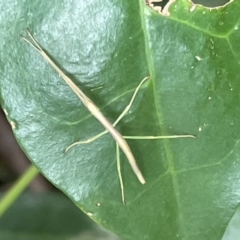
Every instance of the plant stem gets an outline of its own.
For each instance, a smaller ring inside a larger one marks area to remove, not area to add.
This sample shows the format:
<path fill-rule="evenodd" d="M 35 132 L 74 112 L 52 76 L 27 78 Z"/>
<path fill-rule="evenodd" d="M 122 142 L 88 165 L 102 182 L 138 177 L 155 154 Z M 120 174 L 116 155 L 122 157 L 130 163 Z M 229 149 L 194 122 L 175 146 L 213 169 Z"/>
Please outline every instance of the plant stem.
<path fill-rule="evenodd" d="M 37 168 L 33 165 L 31 165 L 26 171 L 16 182 L 0 201 L 0 218 L 5 213 L 12 204 L 16 201 L 19 196 L 27 187 L 33 180 L 37 175 L 39 172 Z"/>

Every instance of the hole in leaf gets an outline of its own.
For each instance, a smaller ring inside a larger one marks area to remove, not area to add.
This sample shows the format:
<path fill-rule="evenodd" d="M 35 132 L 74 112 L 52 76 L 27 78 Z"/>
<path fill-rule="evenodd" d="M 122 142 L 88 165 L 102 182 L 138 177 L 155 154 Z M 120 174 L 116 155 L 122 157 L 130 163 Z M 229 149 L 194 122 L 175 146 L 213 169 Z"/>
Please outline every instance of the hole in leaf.
<path fill-rule="evenodd" d="M 169 8 L 176 0 L 146 0 L 146 3 L 152 8 L 160 14 L 163 15 L 168 16 L 170 15 Z"/>
<path fill-rule="evenodd" d="M 164 0 L 161 2 L 153 2 L 155 1 L 152 2 L 154 6 L 155 8 L 155 6 L 159 6 L 163 9 L 169 1 L 170 0 Z"/>
<path fill-rule="evenodd" d="M 169 8 L 171 4 L 175 2 L 175 0 L 146 0 L 147 4 L 155 10 L 161 14 L 166 16 L 170 15 L 168 8 Z M 210 0 L 212 1 L 206 0 L 191 0 L 190 2 L 197 5 L 201 5 L 205 7 L 211 8 L 215 8 L 224 6 L 234 0 Z"/>
<path fill-rule="evenodd" d="M 203 5 L 201 6 L 212 8 L 220 7 L 225 5 L 229 3 L 232 0 L 210 0 L 212 1 L 206 0 L 193 0 L 191 1 L 195 4 Z"/>

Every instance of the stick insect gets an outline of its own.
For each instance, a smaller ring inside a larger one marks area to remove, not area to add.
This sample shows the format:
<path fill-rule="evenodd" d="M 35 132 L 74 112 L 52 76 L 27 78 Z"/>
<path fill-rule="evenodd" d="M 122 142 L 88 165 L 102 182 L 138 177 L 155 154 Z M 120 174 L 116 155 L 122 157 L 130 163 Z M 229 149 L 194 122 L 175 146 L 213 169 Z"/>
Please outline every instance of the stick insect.
<path fill-rule="evenodd" d="M 121 173 L 119 153 L 119 146 L 123 152 L 128 160 L 131 167 L 141 184 L 145 184 L 146 182 L 137 164 L 133 154 L 126 140 L 124 139 L 150 139 L 183 138 L 191 137 L 192 139 L 196 137 L 192 135 L 184 135 L 162 136 L 123 136 L 114 128 L 117 124 L 126 114 L 129 110 L 139 90 L 145 81 L 149 79 L 149 76 L 145 77 L 140 83 L 137 87 L 129 103 L 124 110 L 113 124 L 111 124 L 98 108 L 82 91 L 70 78 L 66 76 L 62 70 L 57 66 L 43 49 L 33 36 L 27 28 L 28 39 L 22 36 L 20 37 L 29 44 L 42 55 L 42 56 L 57 72 L 65 81 L 73 91 L 80 99 L 85 106 L 94 117 L 103 125 L 106 130 L 95 136 L 85 141 L 76 142 L 72 144 L 66 148 L 65 152 L 69 150 L 72 147 L 76 145 L 89 143 L 97 139 L 105 134 L 109 132 L 112 136 L 116 142 L 117 162 L 117 166 L 120 183 L 122 199 L 122 202 L 125 203 L 124 191 L 124 187 Z"/>

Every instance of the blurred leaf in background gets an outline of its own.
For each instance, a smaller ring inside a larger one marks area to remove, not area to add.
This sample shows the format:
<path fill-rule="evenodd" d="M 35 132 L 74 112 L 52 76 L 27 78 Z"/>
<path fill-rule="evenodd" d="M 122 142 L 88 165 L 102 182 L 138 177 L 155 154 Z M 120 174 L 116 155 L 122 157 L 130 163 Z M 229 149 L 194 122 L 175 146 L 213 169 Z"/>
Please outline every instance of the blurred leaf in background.
<path fill-rule="evenodd" d="M 58 240 L 119 240 L 121 239 L 108 232 L 89 219 L 85 214 L 78 210 L 74 204 L 62 194 L 58 193 L 40 193 L 36 194 L 28 192 L 22 195 L 12 207 L 0 220 L 0 240 L 7 240 Z"/>

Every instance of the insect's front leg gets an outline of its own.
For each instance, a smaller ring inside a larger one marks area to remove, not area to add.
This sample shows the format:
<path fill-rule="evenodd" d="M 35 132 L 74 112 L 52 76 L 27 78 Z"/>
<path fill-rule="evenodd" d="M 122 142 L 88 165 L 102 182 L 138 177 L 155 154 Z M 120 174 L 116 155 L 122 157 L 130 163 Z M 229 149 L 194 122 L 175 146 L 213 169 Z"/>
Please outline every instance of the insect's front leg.
<path fill-rule="evenodd" d="M 125 108 L 122 113 L 121 113 L 117 119 L 112 125 L 115 127 L 119 121 L 123 118 L 130 109 L 137 94 L 141 87 L 148 78 L 149 80 L 149 76 L 147 76 L 141 81 L 135 90 L 129 103 Z M 79 141 L 75 142 L 66 148 L 65 152 L 66 152 L 71 148 L 74 146 L 83 144 L 87 144 L 92 142 L 96 140 L 102 136 L 108 133 L 108 131 L 106 130 L 88 139 L 83 141 Z"/>

